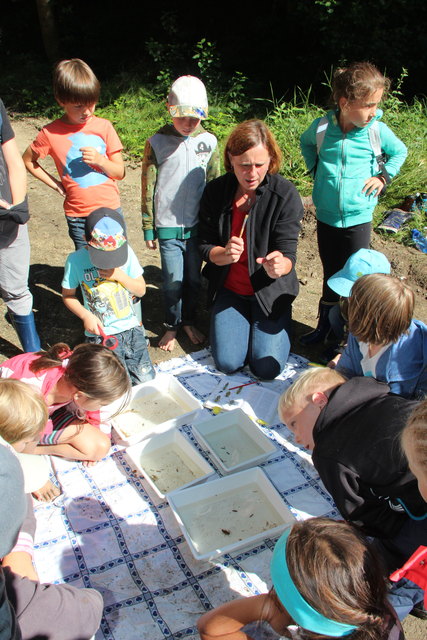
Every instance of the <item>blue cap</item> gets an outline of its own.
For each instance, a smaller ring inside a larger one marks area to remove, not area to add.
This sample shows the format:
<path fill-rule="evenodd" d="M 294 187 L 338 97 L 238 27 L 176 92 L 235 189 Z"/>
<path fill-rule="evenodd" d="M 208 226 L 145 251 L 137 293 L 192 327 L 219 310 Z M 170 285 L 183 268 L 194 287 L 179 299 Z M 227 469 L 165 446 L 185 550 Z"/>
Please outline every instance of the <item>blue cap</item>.
<path fill-rule="evenodd" d="M 298 626 L 309 631 L 333 637 L 342 637 L 348 635 L 354 631 L 357 627 L 353 625 L 343 623 L 327 618 L 313 608 L 301 595 L 297 589 L 290 575 L 286 558 L 286 546 L 290 531 L 289 528 L 279 539 L 275 546 L 273 553 L 270 570 L 274 589 L 278 598 L 286 610 Z"/>
<path fill-rule="evenodd" d="M 330 288 L 341 296 L 349 298 L 352 287 L 355 281 L 362 276 L 375 273 L 390 274 L 391 270 L 391 266 L 385 255 L 377 251 L 362 248 L 350 256 L 346 262 L 343 268 L 328 279 L 327 283 Z"/>

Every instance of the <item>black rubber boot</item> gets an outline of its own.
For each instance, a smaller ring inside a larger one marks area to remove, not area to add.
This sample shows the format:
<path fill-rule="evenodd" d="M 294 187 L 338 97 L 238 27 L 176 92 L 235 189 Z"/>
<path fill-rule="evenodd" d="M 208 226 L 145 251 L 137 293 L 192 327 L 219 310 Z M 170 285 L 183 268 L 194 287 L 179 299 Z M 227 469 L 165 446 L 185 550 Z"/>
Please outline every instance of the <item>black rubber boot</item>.
<path fill-rule="evenodd" d="M 324 340 L 331 329 L 331 326 L 329 320 L 329 313 L 332 307 L 338 303 L 332 302 L 326 302 L 320 299 L 318 313 L 318 323 L 316 329 L 313 330 L 301 336 L 299 339 L 300 344 L 305 346 L 322 342 Z"/>

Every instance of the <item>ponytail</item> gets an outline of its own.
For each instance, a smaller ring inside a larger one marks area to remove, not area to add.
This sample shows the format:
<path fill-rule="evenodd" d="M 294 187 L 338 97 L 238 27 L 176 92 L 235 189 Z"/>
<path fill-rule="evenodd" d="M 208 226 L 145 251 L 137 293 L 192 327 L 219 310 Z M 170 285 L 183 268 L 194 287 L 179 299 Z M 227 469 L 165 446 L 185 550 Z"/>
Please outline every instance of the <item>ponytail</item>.
<path fill-rule="evenodd" d="M 86 343 L 80 344 L 72 352 L 66 343 L 57 343 L 46 351 L 39 352 L 40 356 L 29 367 L 35 373 L 54 367 L 64 367 L 64 379 L 88 397 L 99 400 L 104 404 L 109 404 L 122 397 L 126 398 L 124 402 L 128 401 L 131 388 L 130 380 L 124 365 L 110 349 L 101 345 Z"/>

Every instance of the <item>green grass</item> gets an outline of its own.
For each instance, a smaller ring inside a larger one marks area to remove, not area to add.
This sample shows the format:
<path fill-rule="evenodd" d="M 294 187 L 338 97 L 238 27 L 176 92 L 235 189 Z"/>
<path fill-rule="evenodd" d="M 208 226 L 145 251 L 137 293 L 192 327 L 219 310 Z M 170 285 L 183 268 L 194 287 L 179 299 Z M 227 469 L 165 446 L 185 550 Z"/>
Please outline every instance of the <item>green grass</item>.
<path fill-rule="evenodd" d="M 325 110 L 311 102 L 309 93 L 304 95 L 297 88 L 292 99 L 287 101 L 252 96 L 245 77 L 241 75 L 234 79 L 238 91 L 215 89 L 210 94 L 210 116 L 203 126 L 216 135 L 222 149 L 228 135 L 237 123 L 247 117 L 263 117 L 273 131 L 283 152 L 282 174 L 292 181 L 303 196 L 311 194 L 312 181 L 307 172 L 299 147 L 299 137 L 315 118 L 323 114 Z M 98 114 L 111 120 L 120 136 L 127 154 L 138 160 L 142 158 L 145 142 L 156 130 L 169 121 L 165 100 L 159 97 L 159 87 L 150 88 L 129 73 L 125 72 L 103 83 L 100 103 L 97 109 Z M 401 78 L 385 102 L 383 120 L 408 147 L 408 158 L 377 207 L 374 216 L 374 227 L 382 221 L 385 211 L 399 205 L 407 194 L 427 191 L 427 102 L 423 99 L 415 99 L 411 105 L 405 103 L 400 90 L 406 71 L 403 70 Z M 1 95 L 7 107 L 21 115 L 37 116 L 52 120 L 59 112 L 51 94 L 49 75 L 42 66 L 33 61 L 30 74 L 27 60 L 23 57 L 21 71 L 27 82 L 17 83 L 14 69 L 5 72 L 0 79 Z M 417 215 L 399 233 L 388 236 L 391 241 L 411 243 L 411 228 L 423 229 L 427 224 L 426 215 Z"/>

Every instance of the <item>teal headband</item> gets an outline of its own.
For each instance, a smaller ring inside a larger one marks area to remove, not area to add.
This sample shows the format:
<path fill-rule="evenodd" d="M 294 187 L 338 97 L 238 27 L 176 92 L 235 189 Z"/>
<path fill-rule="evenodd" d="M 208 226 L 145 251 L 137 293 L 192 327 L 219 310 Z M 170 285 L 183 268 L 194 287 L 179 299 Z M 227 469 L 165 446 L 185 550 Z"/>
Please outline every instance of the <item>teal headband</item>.
<path fill-rule="evenodd" d="M 275 546 L 270 568 L 273 585 L 276 593 L 280 601 L 298 626 L 309 631 L 334 637 L 340 637 L 345 636 L 353 632 L 357 627 L 353 625 L 337 622 L 324 616 L 313 608 L 301 595 L 294 584 L 290 575 L 286 559 L 286 546 L 290 530 L 289 528 L 279 539 Z"/>

